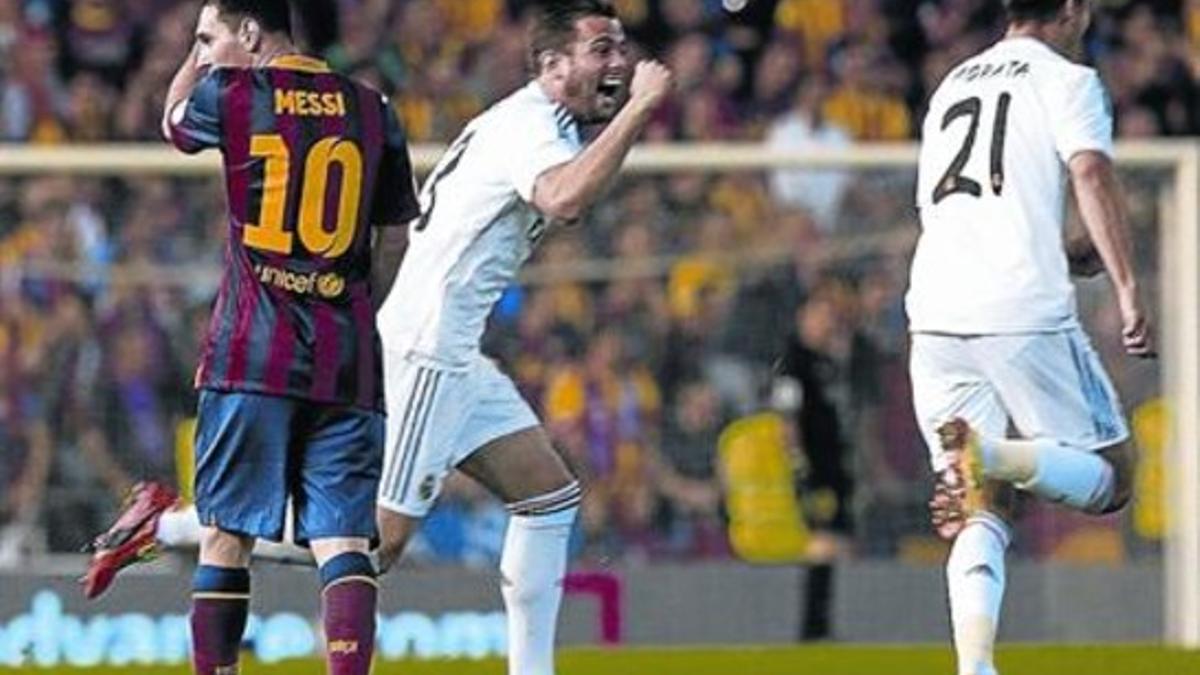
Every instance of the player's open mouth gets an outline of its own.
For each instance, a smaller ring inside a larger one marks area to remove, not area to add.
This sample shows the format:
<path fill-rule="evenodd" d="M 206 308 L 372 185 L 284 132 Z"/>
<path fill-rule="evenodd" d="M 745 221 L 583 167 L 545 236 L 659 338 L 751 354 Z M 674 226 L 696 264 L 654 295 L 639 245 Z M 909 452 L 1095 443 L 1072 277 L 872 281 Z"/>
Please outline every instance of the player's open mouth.
<path fill-rule="evenodd" d="M 599 83 L 597 87 L 597 93 L 600 98 L 611 101 L 616 101 L 620 96 L 624 88 L 624 83 L 622 79 L 618 77 L 606 78 Z"/>

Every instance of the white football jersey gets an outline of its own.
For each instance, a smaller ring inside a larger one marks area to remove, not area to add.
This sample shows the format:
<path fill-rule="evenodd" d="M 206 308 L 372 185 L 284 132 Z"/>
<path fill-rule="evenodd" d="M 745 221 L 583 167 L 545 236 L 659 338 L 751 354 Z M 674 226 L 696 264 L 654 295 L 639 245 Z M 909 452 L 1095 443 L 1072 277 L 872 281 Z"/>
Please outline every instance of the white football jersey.
<path fill-rule="evenodd" d="M 376 319 L 384 346 L 394 352 L 414 355 L 446 367 L 466 367 L 478 352 L 488 315 L 546 230 L 546 222 L 531 204 L 534 182 L 544 171 L 573 159 L 583 149 L 578 128 L 568 110 L 548 98 L 536 80 L 488 109 L 469 123 L 427 178 L 420 193 L 422 215 L 409 226 L 409 247 L 392 288 Z"/>
<path fill-rule="evenodd" d="M 1024 37 L 1006 39 L 951 69 L 932 96 L 923 125 L 918 172 L 917 196 L 922 230 L 913 262 L 906 303 L 912 331 L 958 334 L 1038 332 L 1077 325 L 1075 302 L 1063 245 L 1067 161 L 1079 151 L 1093 150 L 1112 155 L 1112 114 L 1101 82 L 1095 70 L 1069 61 L 1042 42 Z"/>

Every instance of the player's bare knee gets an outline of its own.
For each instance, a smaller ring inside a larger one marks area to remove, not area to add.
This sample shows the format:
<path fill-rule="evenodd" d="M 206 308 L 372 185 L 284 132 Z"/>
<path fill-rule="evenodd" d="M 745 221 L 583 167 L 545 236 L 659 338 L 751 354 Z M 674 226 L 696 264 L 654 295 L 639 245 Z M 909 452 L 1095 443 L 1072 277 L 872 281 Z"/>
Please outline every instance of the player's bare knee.
<path fill-rule="evenodd" d="M 462 471 L 485 486 L 505 503 L 514 503 L 559 491 L 578 482 L 574 473 L 553 445 L 541 427 L 533 427 L 490 442 L 458 466 Z"/>
<path fill-rule="evenodd" d="M 545 494 L 562 490 L 572 485 L 581 483 L 576 475 L 562 462 L 547 462 L 541 468 L 543 469 L 536 478 L 531 475 L 527 492 L 535 494 Z"/>
<path fill-rule="evenodd" d="M 252 538 L 221 530 L 215 527 L 206 526 L 202 528 L 200 539 L 200 560 L 201 564 L 235 568 L 248 566 L 253 543 Z"/>
<path fill-rule="evenodd" d="M 313 539 L 310 543 L 310 548 L 317 565 L 321 568 L 328 560 L 345 553 L 361 553 L 365 554 L 369 552 L 369 541 L 365 538 L 355 538 L 340 537 L 334 538 Z"/>

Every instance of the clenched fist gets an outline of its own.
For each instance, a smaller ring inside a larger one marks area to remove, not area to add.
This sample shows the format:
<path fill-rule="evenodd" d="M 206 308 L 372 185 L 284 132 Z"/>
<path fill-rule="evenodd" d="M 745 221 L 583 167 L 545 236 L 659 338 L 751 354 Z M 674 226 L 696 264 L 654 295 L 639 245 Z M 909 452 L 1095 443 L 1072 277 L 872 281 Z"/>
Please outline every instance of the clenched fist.
<path fill-rule="evenodd" d="M 654 110 L 666 99 L 674 87 L 673 75 L 667 67 L 658 61 L 650 60 L 642 60 L 636 66 L 630 86 L 630 104 L 646 111 Z"/>

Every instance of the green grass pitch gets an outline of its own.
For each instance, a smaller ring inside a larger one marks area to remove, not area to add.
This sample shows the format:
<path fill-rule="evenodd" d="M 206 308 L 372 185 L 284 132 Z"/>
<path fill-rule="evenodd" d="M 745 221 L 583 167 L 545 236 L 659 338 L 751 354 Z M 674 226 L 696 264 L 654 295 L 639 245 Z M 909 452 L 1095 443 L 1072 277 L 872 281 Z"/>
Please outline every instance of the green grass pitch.
<path fill-rule="evenodd" d="M 805 647 L 639 649 L 569 649 L 560 654 L 557 675 L 954 675 L 953 658 L 948 647 L 912 646 L 861 646 L 840 645 Z M 1047 646 L 1020 645 L 1001 647 L 996 662 L 1002 675 L 1200 675 L 1200 652 L 1186 652 L 1155 646 Z M 503 663 L 498 660 L 477 661 L 415 661 L 381 662 L 376 665 L 373 675 L 506 675 Z M 322 665 L 315 661 L 298 661 L 269 665 L 244 664 L 243 675 L 304 675 L 324 673 Z M 188 668 L 99 668 L 70 671 L 57 667 L 53 672 L 77 672 L 89 675 L 141 674 L 186 675 Z M 32 668 L 22 672 L 49 672 Z M 1 668 L 0 672 L 17 672 Z"/>

